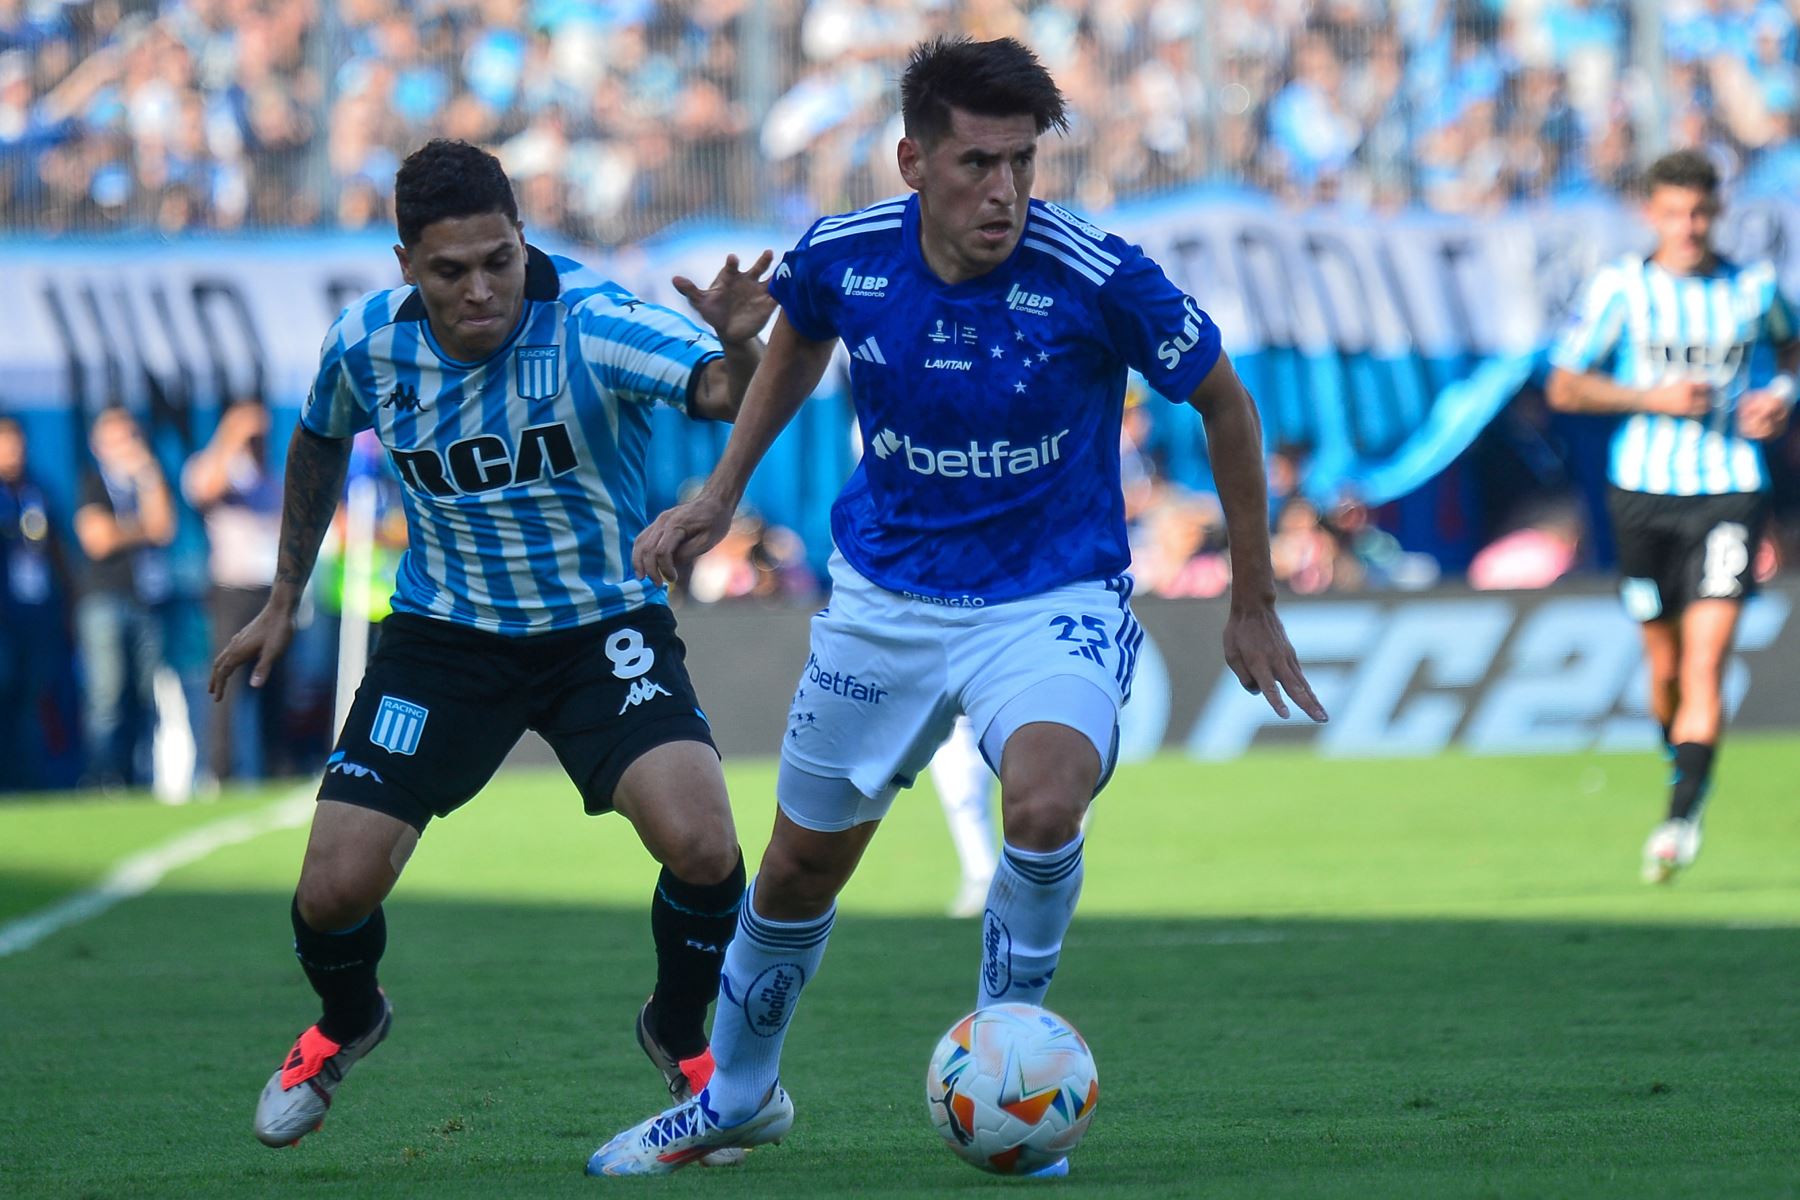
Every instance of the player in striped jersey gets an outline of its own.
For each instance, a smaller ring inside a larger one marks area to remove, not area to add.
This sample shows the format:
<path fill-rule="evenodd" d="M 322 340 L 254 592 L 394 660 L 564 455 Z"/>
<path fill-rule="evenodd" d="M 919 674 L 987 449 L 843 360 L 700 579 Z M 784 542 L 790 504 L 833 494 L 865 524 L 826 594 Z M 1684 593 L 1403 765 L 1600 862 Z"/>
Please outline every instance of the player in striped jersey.
<path fill-rule="evenodd" d="M 1142 635 L 1131 614 L 1119 440 L 1128 370 L 1201 413 L 1232 544 L 1233 590 L 1224 657 L 1244 686 L 1287 717 L 1286 696 L 1315 721 L 1324 719 L 1274 609 L 1260 422 L 1208 316 L 1140 249 L 1030 195 L 1039 136 L 1065 123 L 1063 98 L 1041 63 L 1018 41 L 945 39 L 916 48 L 901 85 L 900 175 L 916 194 L 818 221 L 781 263 L 770 286 L 783 311 L 724 457 L 696 498 L 660 516 L 638 541 L 636 560 L 655 579 L 719 541 L 755 464 L 819 381 L 840 342 L 849 350 L 856 413 L 867 451 L 833 507 L 832 604 L 813 619 L 811 651 L 794 695 L 776 789 L 780 811 L 726 959 L 713 1034 L 718 1071 L 701 1095 L 618 1134 L 589 1158 L 591 1175 L 665 1174 L 714 1148 L 780 1141 L 795 1112 L 777 1077 L 783 1038 L 833 928 L 834 903 L 887 811 L 963 713 L 1001 781 L 1003 848 L 984 906 L 976 1004 L 1043 1003 L 1084 878 L 1082 818 L 1116 762 L 1119 720 Z"/>
<path fill-rule="evenodd" d="M 1560 410 L 1622 417 L 1611 442 L 1608 495 L 1629 614 L 1641 623 L 1650 679 L 1650 703 L 1674 767 L 1666 818 L 1654 828 L 1644 850 L 1644 878 L 1660 883 L 1693 861 L 1700 843 L 1700 821 L 1724 720 L 1721 696 L 1723 671 L 1743 602 L 1755 587 L 1753 563 L 1767 512 L 1769 474 L 1760 442 L 1784 433 L 1799 389 L 1792 371 L 1800 364 L 1795 316 L 1777 289 L 1774 265 L 1726 262 L 1711 247 L 1711 228 L 1719 210 L 1717 173 L 1706 158 L 1689 150 L 1660 158 L 1649 170 L 1644 213 L 1658 240 L 1649 258 L 1629 257 L 1602 268 L 1591 282 L 1576 321 L 1555 348 L 1548 399 Z"/>
<path fill-rule="evenodd" d="M 731 257 L 708 289 L 675 280 L 710 331 L 525 242 L 511 185 L 495 157 L 462 142 L 433 141 L 408 158 L 396 175 L 397 255 L 406 286 L 365 296 L 334 323 L 289 452 L 277 578 L 269 604 L 217 657 L 211 683 L 216 698 L 235 669 L 253 662 L 251 685 L 260 686 L 293 634 L 295 607 L 342 489 L 353 434 L 375 427 L 402 479 L 409 538 L 390 615 L 326 770 L 291 913 L 297 956 L 324 1009 L 262 1091 L 253 1128 L 267 1145 L 289 1145 L 319 1126 L 343 1073 L 387 1034 L 393 1013 L 375 975 L 386 941 L 382 904 L 430 818 L 446 815 L 478 792 L 528 727 L 548 740 L 593 814 L 617 808 L 663 868 L 650 907 L 658 963 L 654 992 L 637 1017 L 637 1038 L 677 1099 L 704 1083 L 712 1068 L 703 1024 L 743 890 L 744 872 L 717 753 L 688 678 L 663 588 L 631 570 L 630 547 L 645 523 L 645 450 L 651 405 L 665 402 L 697 418 L 733 420 L 762 352 L 758 334 L 774 307 L 762 280 L 769 254 L 742 273 Z"/>

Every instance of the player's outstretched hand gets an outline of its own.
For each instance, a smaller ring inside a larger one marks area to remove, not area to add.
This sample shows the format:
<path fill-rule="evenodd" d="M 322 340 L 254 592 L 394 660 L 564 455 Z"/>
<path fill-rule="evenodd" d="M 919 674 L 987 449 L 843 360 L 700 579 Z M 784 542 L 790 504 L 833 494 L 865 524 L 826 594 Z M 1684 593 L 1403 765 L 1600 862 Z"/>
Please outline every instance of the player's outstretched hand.
<path fill-rule="evenodd" d="M 1241 612 L 1234 610 L 1228 619 L 1223 638 L 1226 662 L 1247 692 L 1263 696 L 1277 715 L 1284 719 L 1290 715 L 1283 693 L 1316 722 L 1325 723 L 1329 718 L 1304 676 L 1278 615 L 1271 606 Z"/>
<path fill-rule="evenodd" d="M 1742 398 L 1737 405 L 1737 422 L 1740 435 L 1751 440 L 1764 440 L 1776 437 L 1784 433 L 1789 422 L 1790 411 L 1787 399 L 1767 391 L 1756 391 Z"/>
<path fill-rule="evenodd" d="M 632 560 L 635 573 L 665 586 L 677 579 L 680 568 L 718 544 L 729 530 L 735 507 L 718 501 L 703 490 L 691 499 L 662 513 L 638 537 L 634 543 Z"/>
<path fill-rule="evenodd" d="M 671 282 L 723 342 L 741 342 L 757 337 L 768 323 L 776 304 L 763 277 L 773 260 L 772 250 L 765 250 L 747 269 L 740 271 L 738 257 L 730 254 L 709 287 L 702 289 L 686 276 L 674 276 Z"/>
<path fill-rule="evenodd" d="M 224 698 L 226 685 L 233 673 L 245 663 L 254 662 L 249 681 L 252 687 L 262 687 L 276 661 L 289 645 L 294 633 L 294 621 L 292 613 L 270 603 L 248 624 L 236 634 L 214 660 L 207 690 L 217 702 Z"/>

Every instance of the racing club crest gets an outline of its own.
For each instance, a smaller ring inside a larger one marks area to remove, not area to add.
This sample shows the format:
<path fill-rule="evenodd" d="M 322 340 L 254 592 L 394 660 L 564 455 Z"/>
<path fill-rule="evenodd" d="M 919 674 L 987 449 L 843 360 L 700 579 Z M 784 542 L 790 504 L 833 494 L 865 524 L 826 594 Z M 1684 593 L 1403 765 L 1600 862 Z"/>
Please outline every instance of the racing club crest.
<path fill-rule="evenodd" d="M 520 396 L 528 400 L 552 399 L 560 390 L 560 349 L 556 346 L 524 346 L 515 351 L 517 375 L 517 390 Z"/>

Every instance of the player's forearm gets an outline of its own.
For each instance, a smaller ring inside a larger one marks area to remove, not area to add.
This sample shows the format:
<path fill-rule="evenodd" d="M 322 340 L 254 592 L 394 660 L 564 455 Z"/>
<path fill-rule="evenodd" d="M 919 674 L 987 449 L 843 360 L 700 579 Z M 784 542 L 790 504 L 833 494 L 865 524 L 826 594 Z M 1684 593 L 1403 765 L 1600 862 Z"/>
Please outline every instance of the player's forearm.
<path fill-rule="evenodd" d="M 302 426 L 296 427 L 287 458 L 278 560 L 271 604 L 281 603 L 292 609 L 311 573 L 322 541 L 337 507 L 346 477 L 351 448 L 351 440 L 321 437 Z"/>
<path fill-rule="evenodd" d="M 750 385 L 764 357 L 764 345 L 760 338 L 752 338 L 739 342 L 722 342 L 726 375 L 725 381 L 724 414 L 715 419 L 735 422 L 742 409 Z"/>
<path fill-rule="evenodd" d="M 1262 429 L 1255 403 L 1223 355 L 1190 401 L 1202 415 L 1215 482 L 1226 523 L 1232 572 L 1231 602 L 1235 609 L 1273 605 L 1275 596 L 1268 523 L 1267 483 L 1263 460 Z"/>
<path fill-rule="evenodd" d="M 1552 372 L 1546 391 L 1546 397 L 1551 408 L 1562 412 L 1592 414 L 1614 414 L 1646 411 L 1648 390 L 1622 384 L 1594 372 L 1576 372 L 1558 368 Z"/>

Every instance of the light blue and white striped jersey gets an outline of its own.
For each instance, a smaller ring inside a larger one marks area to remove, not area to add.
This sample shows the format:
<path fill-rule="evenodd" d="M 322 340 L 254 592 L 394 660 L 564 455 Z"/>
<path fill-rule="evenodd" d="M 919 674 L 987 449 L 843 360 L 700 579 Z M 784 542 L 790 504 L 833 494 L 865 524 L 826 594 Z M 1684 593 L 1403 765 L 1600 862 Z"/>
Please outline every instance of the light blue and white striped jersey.
<path fill-rule="evenodd" d="M 454 361 L 436 345 L 421 297 L 412 286 L 372 293 L 346 309 L 326 336 L 320 370 L 300 416 L 307 428 L 326 437 L 345 437 L 374 426 L 402 479 L 410 543 L 399 568 L 393 609 L 500 634 L 519 635 L 580 626 L 666 600 L 665 590 L 630 573 L 631 544 L 647 523 L 645 468 L 652 405 L 659 401 L 685 411 L 698 369 L 722 353 L 714 336 L 673 311 L 646 303 L 575 262 L 528 247 L 524 303 L 518 328 L 501 348 L 478 364 Z"/>
<path fill-rule="evenodd" d="M 1613 378 L 1629 386 L 1647 388 L 1678 379 L 1700 380 L 1712 387 L 1712 410 L 1701 420 L 1638 412 L 1623 419 L 1611 439 L 1609 481 L 1625 490 L 1665 495 L 1713 495 L 1766 490 L 1771 483 L 1761 446 L 1736 434 L 1736 403 L 1748 391 L 1767 382 L 1776 371 L 1774 350 L 1797 336 L 1793 312 L 1778 291 L 1774 264 L 1737 265 L 1720 259 L 1709 273 L 1679 276 L 1644 258 L 1631 256 L 1602 267 L 1593 278 L 1571 328 L 1560 338 L 1551 355 L 1554 366 L 1577 372 L 1604 369 L 1610 361 Z"/>

